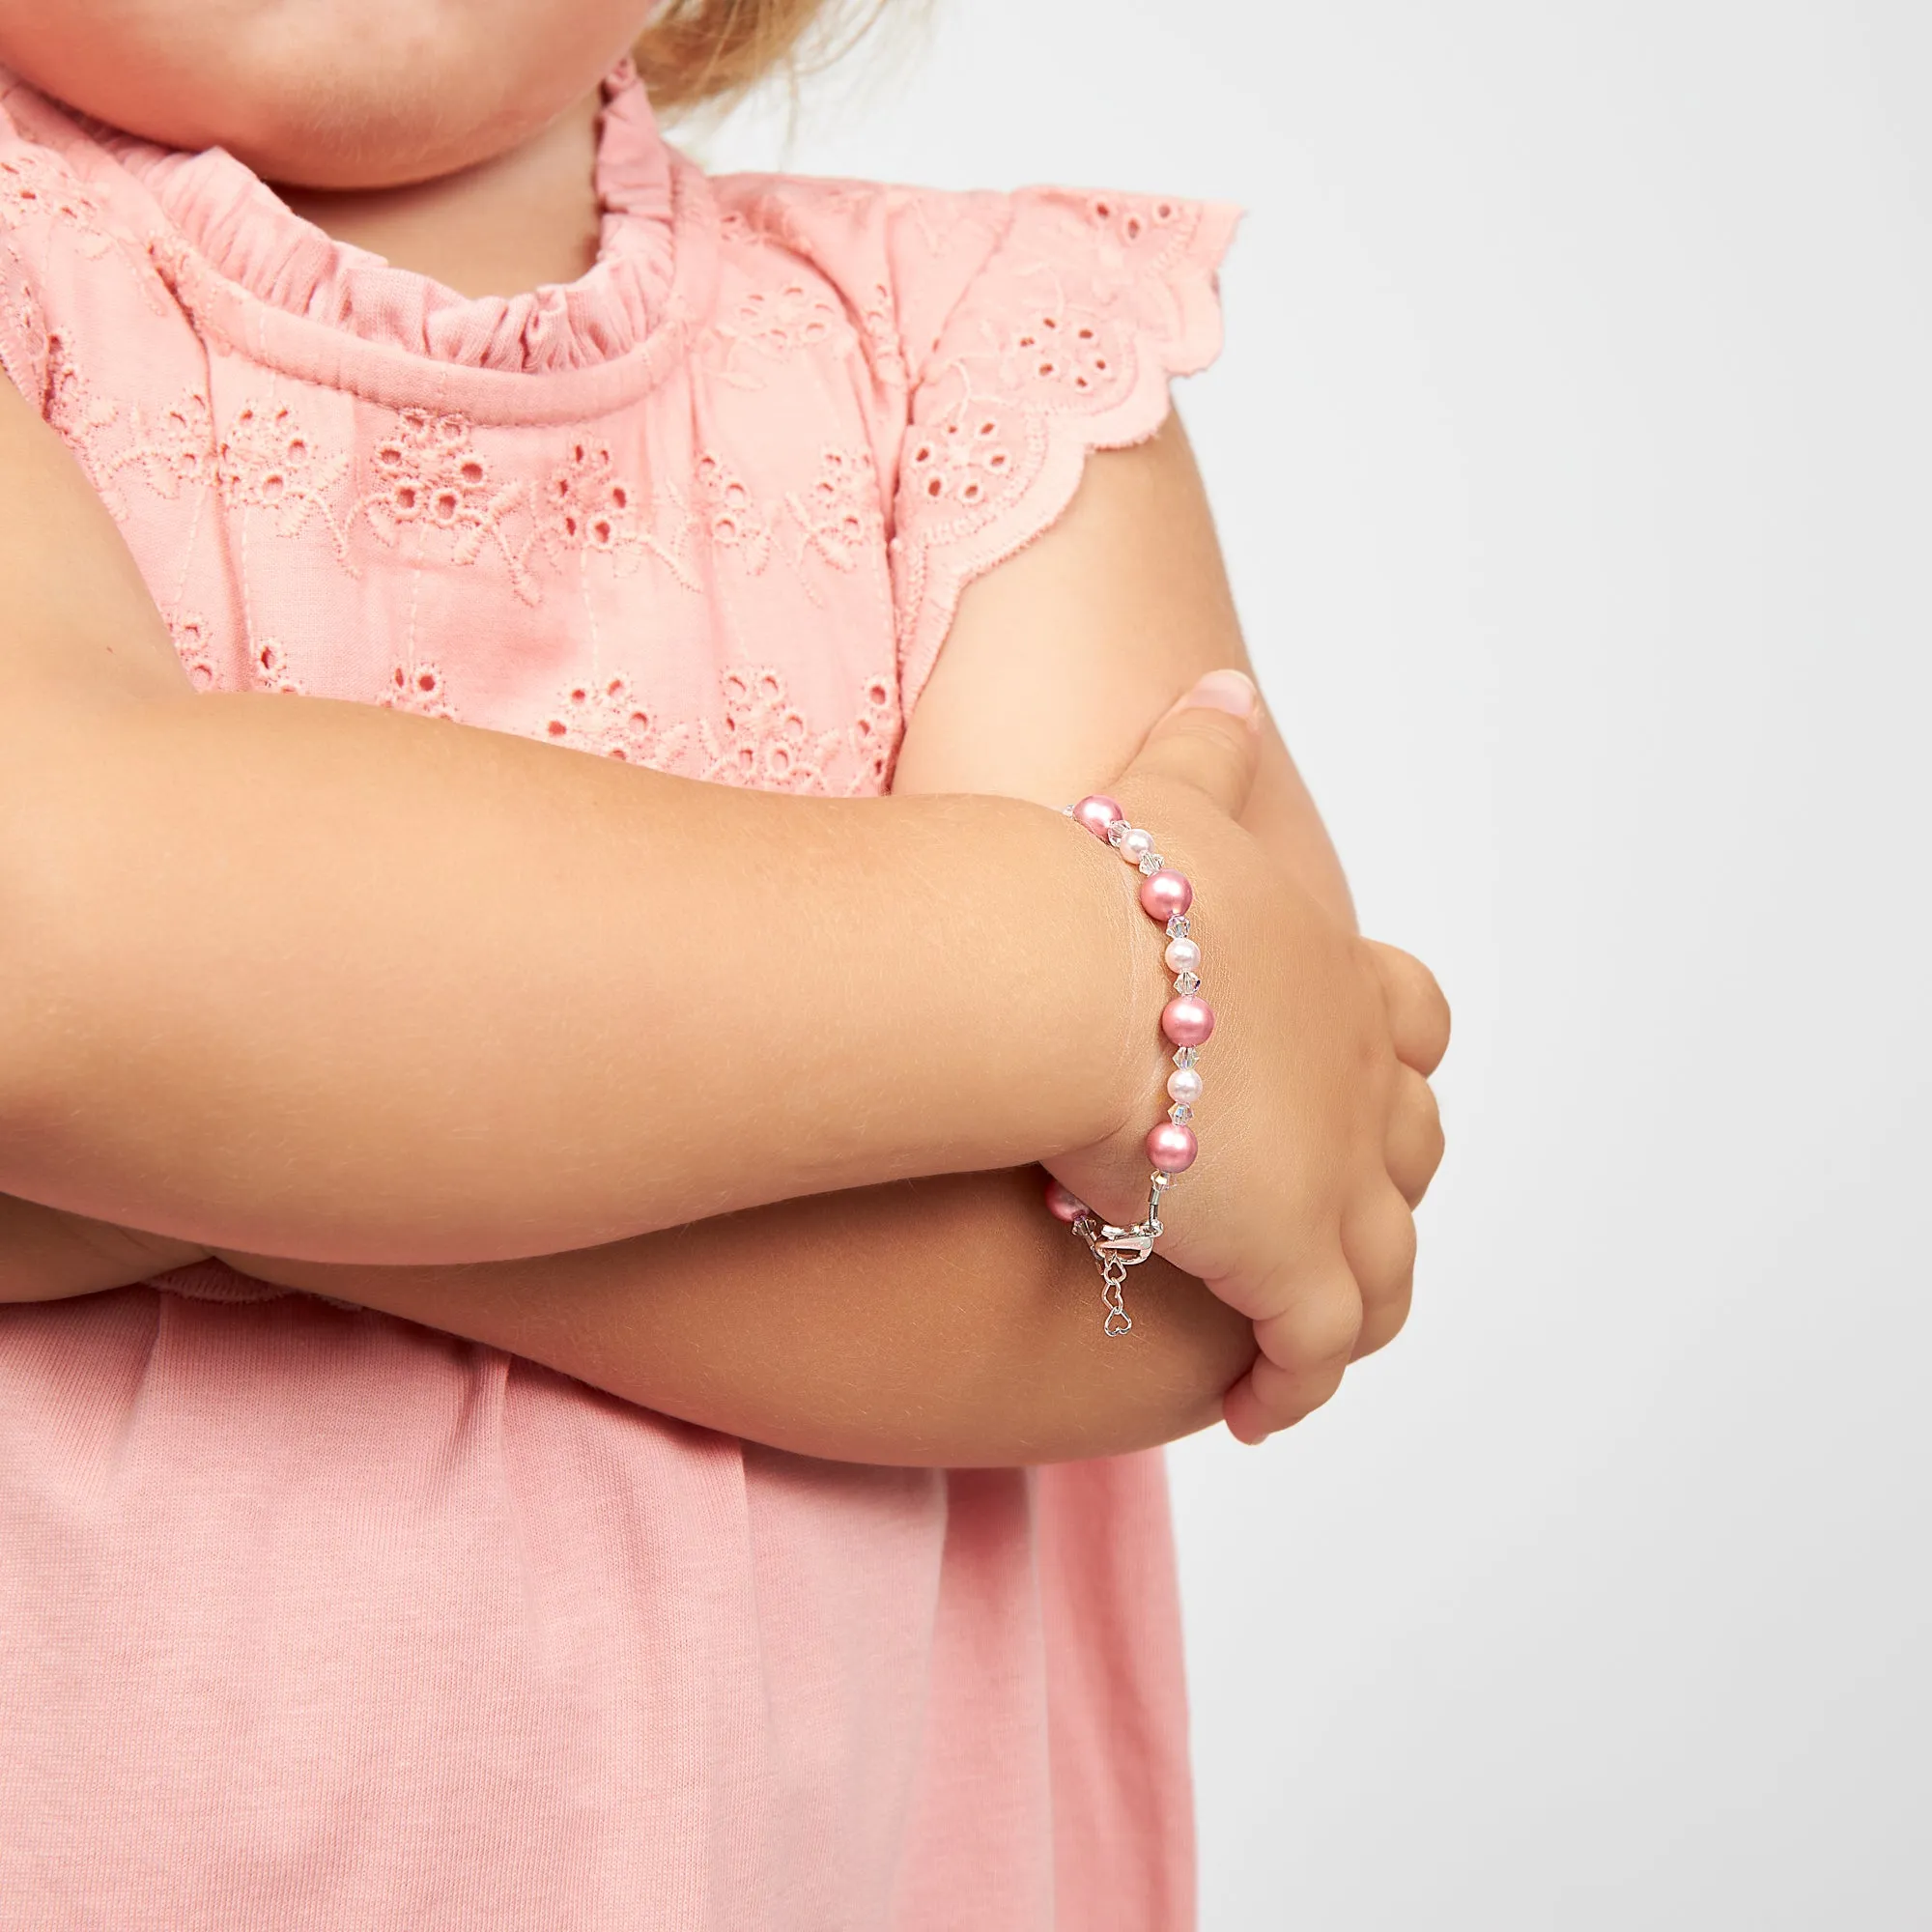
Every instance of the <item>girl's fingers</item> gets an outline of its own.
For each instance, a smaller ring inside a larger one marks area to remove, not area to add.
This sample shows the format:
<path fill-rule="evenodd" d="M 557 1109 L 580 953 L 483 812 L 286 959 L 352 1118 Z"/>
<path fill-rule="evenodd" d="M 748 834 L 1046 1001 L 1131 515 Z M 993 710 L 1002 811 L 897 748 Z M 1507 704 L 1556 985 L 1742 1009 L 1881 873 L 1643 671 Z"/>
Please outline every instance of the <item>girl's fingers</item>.
<path fill-rule="evenodd" d="M 1413 955 L 1379 942 L 1364 941 L 1381 982 L 1396 1057 L 1424 1077 L 1434 1073 L 1447 1050 L 1451 1028 L 1450 1008 L 1434 975 Z"/>
<path fill-rule="evenodd" d="M 1258 1445 L 1275 1432 L 1292 1427 L 1330 1400 L 1339 1388 L 1348 1362 L 1337 1363 L 1324 1375 L 1286 1370 L 1263 1356 L 1224 1398 L 1224 1415 L 1231 1433 L 1245 1445 Z"/>
<path fill-rule="evenodd" d="M 1439 1166 L 1445 1146 L 1436 1099 L 1427 1079 L 1406 1065 L 1397 1068 L 1384 1145 L 1384 1164 L 1389 1179 L 1411 1208 L 1421 1202 Z"/>
<path fill-rule="evenodd" d="M 1387 1345 L 1404 1326 L 1411 1304 L 1416 1244 L 1414 1222 L 1404 1198 L 1387 1187 L 1344 1220 L 1342 1258 L 1287 1284 L 1285 1307 L 1254 1324 L 1262 1356 L 1223 1401 L 1229 1430 L 1245 1443 L 1257 1443 L 1275 1431 L 1292 1427 L 1334 1397 L 1350 1363 Z M 1284 1290 L 1278 1283 L 1266 1299 L 1280 1300 Z"/>
<path fill-rule="evenodd" d="M 1208 1284 L 1217 1297 L 1258 1325 L 1309 1301 L 1312 1284 L 1330 1278 L 1336 1270 L 1338 1215 L 1332 1202 L 1345 1190 L 1341 1176 L 1313 1171 L 1284 1176 L 1267 1203 L 1268 1218 L 1258 1224 L 1236 1205 L 1224 1205 L 1220 1210 L 1239 1228 L 1234 1239 L 1238 1249 L 1260 1260 L 1236 1273 L 1212 1276 Z"/>
<path fill-rule="evenodd" d="M 1341 1262 L 1331 1262 L 1326 1273 L 1308 1282 L 1285 1312 L 1256 1322 L 1256 1335 L 1263 1353 L 1244 1378 L 1229 1391 L 1223 1407 L 1230 1429 L 1242 1442 L 1257 1443 L 1274 1431 L 1293 1426 L 1335 1395 L 1354 1350 L 1362 1323 L 1362 1297 L 1353 1276 Z"/>
<path fill-rule="evenodd" d="M 1362 1317 L 1351 1358 L 1358 1360 L 1389 1344 L 1405 1325 L 1411 1304 L 1417 1242 L 1414 1222 L 1406 1202 L 1391 1187 L 1350 1214 L 1343 1226 L 1343 1249 L 1361 1294 Z"/>
<path fill-rule="evenodd" d="M 1257 772 L 1261 747 L 1259 727 L 1262 701 L 1254 682 L 1239 670 L 1215 671 L 1203 678 L 1153 726 L 1135 760 L 1122 779 L 1157 775 L 1189 782 L 1208 794 L 1230 817 L 1238 817 L 1244 808 Z"/>

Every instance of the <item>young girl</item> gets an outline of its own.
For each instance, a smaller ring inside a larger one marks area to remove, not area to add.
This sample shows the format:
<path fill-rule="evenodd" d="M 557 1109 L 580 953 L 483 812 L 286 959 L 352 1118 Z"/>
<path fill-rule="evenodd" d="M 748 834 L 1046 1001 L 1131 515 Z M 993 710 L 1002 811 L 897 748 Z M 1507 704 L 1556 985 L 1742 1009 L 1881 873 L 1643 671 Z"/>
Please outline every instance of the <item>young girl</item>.
<path fill-rule="evenodd" d="M 1429 1087 L 1447 1016 L 1416 963 L 1358 939 L 1324 836 L 1252 688 L 1168 380 L 1209 359 L 1228 211 L 1138 194 L 954 195 L 769 177 L 708 181 L 661 139 L 645 91 L 682 101 L 754 79 L 810 25 L 810 1 L 476 0 L 460 10 L 340 0 L 0 0 L 0 1918 L 54 1927 L 1177 1928 L 1193 1886 L 1175 1586 L 1157 1444 L 1225 1415 L 1244 1440 L 1296 1421 L 1404 1320 L 1417 1201 L 1440 1153 Z M 1054 810 L 1101 786 L 1193 882 L 1190 943 L 1220 1025 L 1170 1100 L 1171 957 L 1116 852 Z M 1120 1227 L 1147 1214 L 1150 1125 L 1197 1093 L 1200 1148 L 1110 1328 L 1093 1254 L 1042 1205 L 1038 1168 Z"/>

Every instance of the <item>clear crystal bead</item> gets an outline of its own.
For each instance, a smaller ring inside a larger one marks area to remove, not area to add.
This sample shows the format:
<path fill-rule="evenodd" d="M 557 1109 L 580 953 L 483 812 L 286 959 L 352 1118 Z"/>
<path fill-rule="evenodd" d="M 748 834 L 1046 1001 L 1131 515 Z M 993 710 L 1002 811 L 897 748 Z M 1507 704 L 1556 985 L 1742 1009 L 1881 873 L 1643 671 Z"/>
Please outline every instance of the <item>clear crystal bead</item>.
<path fill-rule="evenodd" d="M 1189 923 L 1186 915 L 1177 914 L 1167 923 L 1165 930 L 1169 939 L 1186 938 L 1189 933 Z"/>
<path fill-rule="evenodd" d="M 1164 1191 L 1172 1184 L 1173 1176 L 1165 1172 L 1157 1171 L 1151 1175 L 1151 1183 L 1154 1189 Z"/>
<path fill-rule="evenodd" d="M 1160 854 L 1150 852 L 1142 857 L 1138 863 L 1138 869 L 1143 875 L 1150 876 L 1163 868 L 1164 862 Z"/>
<path fill-rule="evenodd" d="M 1131 827 L 1130 822 L 1123 819 L 1111 821 L 1106 834 L 1108 842 L 1118 849 Z"/>
<path fill-rule="evenodd" d="M 1190 996 L 1196 992 L 1202 982 L 1198 976 L 1190 972 L 1184 972 L 1177 976 L 1173 985 L 1177 994 L 1183 997 Z"/>
<path fill-rule="evenodd" d="M 1197 1049 L 1193 1047 L 1180 1047 L 1172 1056 L 1173 1064 L 1179 1067 L 1191 1067 L 1195 1065 L 1197 1058 Z"/>
<path fill-rule="evenodd" d="M 1193 1119 L 1193 1110 L 1190 1104 L 1178 1103 L 1169 1109 L 1169 1118 L 1177 1124 L 1187 1124 Z"/>

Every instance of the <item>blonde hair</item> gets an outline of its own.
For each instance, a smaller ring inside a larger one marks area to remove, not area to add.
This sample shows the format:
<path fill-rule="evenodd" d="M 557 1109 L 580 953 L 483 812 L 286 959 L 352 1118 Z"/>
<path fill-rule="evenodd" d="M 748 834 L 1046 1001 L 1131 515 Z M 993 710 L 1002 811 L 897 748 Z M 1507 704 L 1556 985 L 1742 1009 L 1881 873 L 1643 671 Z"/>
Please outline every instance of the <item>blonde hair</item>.
<path fill-rule="evenodd" d="M 669 0 L 637 44 L 636 60 L 653 103 L 663 108 L 688 107 L 743 94 L 777 69 L 824 64 L 849 45 L 868 25 L 884 0 L 854 5 L 845 0 Z"/>

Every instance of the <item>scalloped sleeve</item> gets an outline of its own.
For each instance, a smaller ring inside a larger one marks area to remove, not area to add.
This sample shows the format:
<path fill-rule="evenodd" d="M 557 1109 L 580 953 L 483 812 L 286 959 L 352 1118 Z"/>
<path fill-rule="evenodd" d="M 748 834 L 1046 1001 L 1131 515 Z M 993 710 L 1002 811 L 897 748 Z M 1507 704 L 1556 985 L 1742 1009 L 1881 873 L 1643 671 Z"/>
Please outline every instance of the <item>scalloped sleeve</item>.
<path fill-rule="evenodd" d="M 929 336 L 929 354 L 908 356 L 911 383 L 894 509 L 893 561 L 903 704 L 909 712 L 932 670 L 967 583 L 1019 551 L 1059 518 L 1073 498 L 1090 450 L 1134 444 L 1155 434 L 1170 410 L 1170 379 L 1199 371 L 1213 359 L 1222 342 L 1217 270 L 1240 213 L 1233 207 L 1170 198 L 1038 188 L 1000 198 L 1006 216 L 994 242 Z"/>

